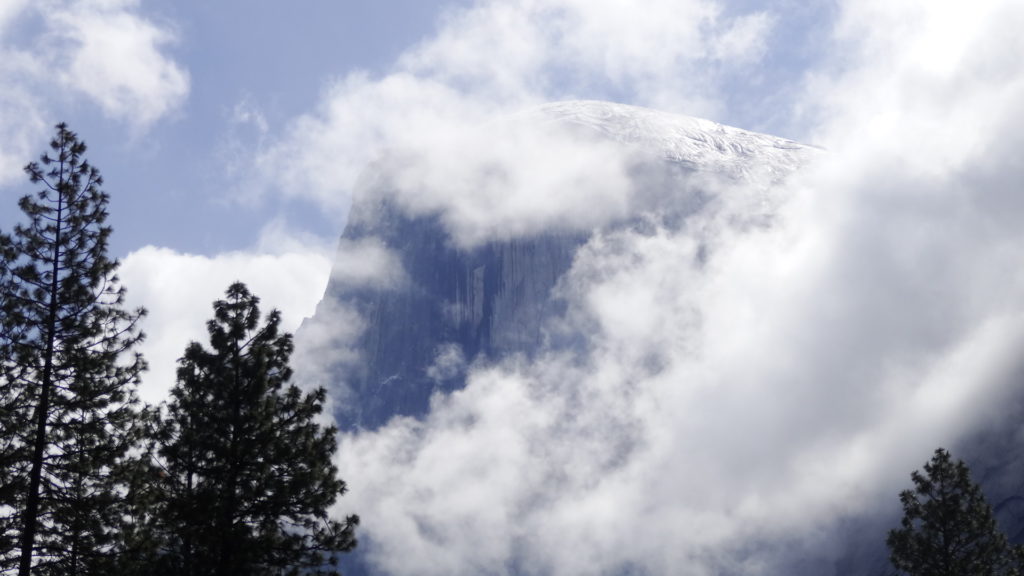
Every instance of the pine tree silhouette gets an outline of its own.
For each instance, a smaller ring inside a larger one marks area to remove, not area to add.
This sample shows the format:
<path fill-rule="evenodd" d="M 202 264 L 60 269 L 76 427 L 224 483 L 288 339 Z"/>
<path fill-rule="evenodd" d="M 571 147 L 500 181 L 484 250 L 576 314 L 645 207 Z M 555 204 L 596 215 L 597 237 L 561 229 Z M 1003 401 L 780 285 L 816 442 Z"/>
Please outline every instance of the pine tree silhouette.
<path fill-rule="evenodd" d="M 322 388 L 306 395 L 289 382 L 291 371 L 288 364 L 293 347 L 291 335 L 279 332 L 280 312 L 271 311 L 262 325 L 257 298 L 240 282 L 229 287 L 225 298 L 214 303 L 215 318 L 208 322 L 210 349 L 192 342 L 182 358 L 161 434 L 159 465 L 166 474 L 162 522 L 166 539 L 163 551 L 156 555 L 164 572 L 188 575 L 297 574 L 335 574 L 336 554 L 355 547 L 356 515 L 339 522 L 328 517 L 327 509 L 347 490 L 331 460 L 336 446 L 336 429 L 317 424 L 326 395 Z"/>
<path fill-rule="evenodd" d="M 923 473 L 915 471 L 911 474 L 915 489 L 903 491 L 899 496 L 905 513 L 900 527 L 889 532 L 887 540 L 892 564 L 898 572 L 914 576 L 993 576 L 1009 573 L 1011 554 L 1006 538 L 998 529 L 991 509 L 977 485 L 971 481 L 968 467 L 961 461 L 953 461 L 948 451 L 941 448 L 936 450 L 930 462 L 925 464 Z"/>
<path fill-rule="evenodd" d="M 137 326 L 144 310 L 126 311 L 123 307 L 124 292 L 115 274 L 119 263 L 106 255 L 111 228 L 106 225 L 108 199 L 99 172 L 85 160 L 86 145 L 63 124 L 59 124 L 47 154 L 24 168 L 32 182 L 41 186 L 37 194 L 23 197 L 18 204 L 29 222 L 0 237 L 0 350 L 1 418 L 4 426 L 2 496 L 13 512 L 4 521 L 5 568 L 16 558 L 10 544 L 17 539 L 18 574 L 103 574 L 114 552 L 118 520 L 115 513 L 119 496 L 115 471 L 138 439 L 140 412 L 136 407 L 135 386 L 145 362 L 131 350 L 143 337 Z"/>

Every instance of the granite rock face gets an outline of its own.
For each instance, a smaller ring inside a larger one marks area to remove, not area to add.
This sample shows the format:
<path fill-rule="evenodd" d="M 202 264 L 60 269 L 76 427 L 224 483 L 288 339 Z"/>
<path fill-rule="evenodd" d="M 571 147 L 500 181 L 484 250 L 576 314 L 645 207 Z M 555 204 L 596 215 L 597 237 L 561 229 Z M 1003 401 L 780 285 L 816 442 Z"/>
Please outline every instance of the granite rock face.
<path fill-rule="evenodd" d="M 403 274 L 402 285 L 385 289 L 350 289 L 332 283 L 324 299 L 342 302 L 361 317 L 366 325 L 355 346 L 358 361 L 345 373 L 354 401 L 340 411 L 339 422 L 373 430 L 396 416 L 421 416 L 428 409 L 430 396 L 436 392 L 450 392 L 464 385 L 463 371 L 468 362 L 499 358 L 513 353 L 530 354 L 545 342 L 545 319 L 559 315 L 565 306 L 550 295 L 560 276 L 570 267 L 574 252 L 587 238 L 581 235 L 553 234 L 495 242 L 467 250 L 453 245 L 435 218 L 407 218 L 386 207 L 377 207 L 388 214 L 373 227 L 351 226 L 346 232 L 346 239 L 381 238 L 398 257 Z"/>
<path fill-rule="evenodd" d="M 332 323 L 340 322 L 329 310 L 341 306 L 361 320 L 361 330 L 348 344 L 347 360 L 330 368 L 331 380 L 342 379 L 349 393 L 340 403 L 337 417 L 342 428 L 376 429 L 395 416 L 421 416 L 428 410 L 431 394 L 462 388 L 466 364 L 534 354 L 538 349 L 575 345 L 548 327 L 566 308 L 554 292 L 560 278 L 570 269 L 575 252 L 594 234 L 623 227 L 648 225 L 652 213 L 661 221 L 680 221 L 704 208 L 711 196 L 702 184 L 713 180 L 768 186 L 785 178 L 818 151 L 788 140 L 720 125 L 713 122 L 618 104 L 587 101 L 549 104 L 505 121 L 514 124 L 552 125 L 586 140 L 618 147 L 631 158 L 629 175 L 633 188 L 629 213 L 596 227 L 554 226 L 545 231 L 508 234 L 496 229 L 492 241 L 468 246 L 456 240 L 440 213 L 411 213 L 394 198 L 387 162 L 369 168 L 355 198 L 339 250 L 339 261 L 318 311 L 297 333 L 299 344 L 313 333 L 330 332 Z M 393 256 L 400 280 L 381 286 L 354 285 L 346 277 L 344 252 L 353 244 L 372 242 Z"/>

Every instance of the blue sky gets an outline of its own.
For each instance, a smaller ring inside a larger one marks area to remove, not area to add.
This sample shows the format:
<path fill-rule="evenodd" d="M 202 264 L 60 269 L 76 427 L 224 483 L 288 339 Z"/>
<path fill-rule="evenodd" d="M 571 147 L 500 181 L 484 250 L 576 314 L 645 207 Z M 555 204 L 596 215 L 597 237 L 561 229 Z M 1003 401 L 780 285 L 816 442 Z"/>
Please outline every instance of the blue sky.
<path fill-rule="evenodd" d="M 57 86 L 42 86 L 46 93 L 41 118 L 50 124 L 65 120 L 91 146 L 93 162 L 102 170 L 112 196 L 113 250 L 120 258 L 142 245 L 152 244 L 203 255 L 251 246 L 264 222 L 273 214 L 283 214 L 320 234 L 337 232 L 338 221 L 327 221 L 307 206 L 268 202 L 257 205 L 229 201 L 234 184 L 222 168 L 227 149 L 235 140 L 249 146 L 260 135 L 233 122 L 235 108 L 242 105 L 258 110 L 270 130 L 279 129 L 291 118 L 314 106 L 326 83 L 355 69 L 378 71 L 385 69 L 402 50 L 434 29 L 441 2 L 388 0 L 384 1 L 310 2 L 300 10 L 282 3 L 230 1 L 216 3 L 155 1 L 124 4 L 132 16 L 160 28 L 168 37 L 158 50 L 188 77 L 188 89 L 171 108 L 142 130 L 132 125 L 132 118 L 113 117 L 87 98 L 62 96 Z M 26 9 L 2 31 L 5 46 L 31 50 L 47 41 L 41 35 L 44 9 Z M 28 189 L 17 176 L 4 178 L 3 196 L 9 204 Z M 34 134 L 33 158 L 44 147 L 47 134 Z M 9 227 L 14 211 L 4 209 L 2 225 Z"/>
<path fill-rule="evenodd" d="M 397 420 L 377 431 L 343 435 L 338 460 L 352 489 L 339 511 L 361 513 L 381 573 L 459 575 L 513 562 L 512 553 L 525 551 L 540 573 L 595 574 L 610 566 L 639 566 L 654 574 L 750 573 L 813 555 L 829 566 L 840 548 L 829 544 L 844 516 L 887 505 L 937 445 L 951 446 L 981 425 L 1004 417 L 1018 386 L 1024 337 L 1024 164 L 1024 5 L 1018 0 L 771 0 L 503 0 L 282 3 L 127 0 L 0 0 L 0 206 L 0 229 L 16 221 L 15 198 L 31 190 L 19 169 L 43 150 L 53 123 L 65 119 L 91 146 L 90 158 L 106 177 L 117 255 L 131 304 L 148 307 L 144 399 L 159 401 L 173 381 L 174 363 L 189 339 L 201 339 L 210 304 L 235 279 L 243 280 L 294 329 L 322 298 L 357 177 L 387 149 L 418 160 L 391 173 L 405 208 L 439 214 L 455 241 L 476 242 L 498 235 L 532 233 L 585 214 L 597 221 L 627 206 L 634 188 L 607 148 L 491 136 L 490 121 L 555 100 L 602 99 L 704 118 L 822 146 L 826 153 L 773 193 L 771 227 L 749 226 L 750 188 L 716 190 L 712 207 L 681 226 L 626 231 L 581 251 L 566 284 L 567 325 L 588 336 L 594 354 L 568 366 L 555 357 L 528 367 L 511 363 L 471 370 L 464 392 L 439 399 L 423 421 Z M 392 282 L 396 257 L 380 245 L 348 245 L 334 274 L 359 282 Z M 625 428 L 637 438 L 636 451 L 614 459 L 601 450 Z M 523 187 L 509 191 L 481 180 L 496 164 Z M 338 342 L 359 331 L 359 318 L 350 311 L 337 312 Z M 345 382 L 333 382 L 332 399 L 344 401 Z"/>

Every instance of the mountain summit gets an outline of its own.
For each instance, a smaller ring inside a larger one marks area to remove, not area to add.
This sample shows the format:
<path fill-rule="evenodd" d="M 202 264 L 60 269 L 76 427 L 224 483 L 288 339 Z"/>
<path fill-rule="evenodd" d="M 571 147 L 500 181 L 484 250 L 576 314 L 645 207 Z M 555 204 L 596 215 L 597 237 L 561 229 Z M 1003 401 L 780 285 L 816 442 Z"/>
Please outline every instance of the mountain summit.
<path fill-rule="evenodd" d="M 624 228 L 650 227 L 664 222 L 676 228 L 700 211 L 723 210 L 717 196 L 729 193 L 749 200 L 743 220 L 763 221 L 772 202 L 771 190 L 818 153 L 816 149 L 788 140 L 697 119 L 629 105 L 592 101 L 550 103 L 471 130 L 458 151 L 392 152 L 368 169 L 358 188 L 327 291 L 316 313 L 297 334 L 307 349 L 334 361 L 322 378 L 344 382 L 337 413 L 343 428 L 375 429 L 396 416 L 423 416 L 433 394 L 461 389 L 468 366 L 586 345 L 586 335 L 567 333 L 559 320 L 568 307 L 560 287 L 579 249 L 596 237 Z M 431 163 L 450 165 L 452 153 L 458 157 L 457 167 L 440 180 L 421 167 Z M 509 147 L 508 153 L 469 149 L 481 135 L 496 148 Z M 535 181 L 541 186 L 558 185 L 540 194 L 521 185 Z M 473 242 L 459 241 L 468 220 L 473 225 Z M 548 153 L 562 155 L 539 163 L 532 153 Z M 541 178 L 521 177 L 520 171 L 547 171 Z M 509 200 L 524 196 L 525 209 Z M 550 201 L 553 208 L 531 210 Z"/>
<path fill-rule="evenodd" d="M 767 173 L 783 178 L 804 164 L 815 152 L 814 148 L 786 139 L 720 124 L 707 120 L 630 105 L 598 101 L 566 101 L 547 104 L 521 114 L 520 116 L 578 128 L 583 132 L 591 132 L 609 140 L 644 150 L 669 162 L 681 164 L 697 171 L 723 174 L 736 178 L 750 177 Z"/>

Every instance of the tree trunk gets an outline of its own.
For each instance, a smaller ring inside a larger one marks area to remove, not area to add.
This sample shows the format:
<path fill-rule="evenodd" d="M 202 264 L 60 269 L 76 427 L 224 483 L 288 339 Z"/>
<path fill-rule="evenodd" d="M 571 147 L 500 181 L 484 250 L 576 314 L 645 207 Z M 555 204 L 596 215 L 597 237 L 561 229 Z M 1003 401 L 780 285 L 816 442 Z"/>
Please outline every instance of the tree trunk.
<path fill-rule="evenodd" d="M 233 390 L 229 454 L 226 502 L 221 520 L 224 539 L 221 551 L 219 576 L 234 576 L 238 573 L 236 555 L 236 536 L 234 526 L 237 505 L 236 492 L 238 488 L 238 451 L 239 429 L 241 425 L 241 393 L 242 387 L 240 369 L 240 359 L 241 353 L 236 341 L 233 362 Z"/>
<path fill-rule="evenodd" d="M 43 370 L 39 400 L 35 413 L 36 427 L 23 530 L 22 534 L 19 576 L 30 576 L 31 566 L 38 521 L 41 477 L 46 447 L 46 427 L 50 409 L 50 395 L 52 387 L 53 365 L 57 320 L 61 234 L 63 223 L 63 191 L 58 189 L 58 204 L 55 225 L 56 231 L 52 259 L 52 273 Z M 63 188 L 63 168 L 58 185 Z"/>

